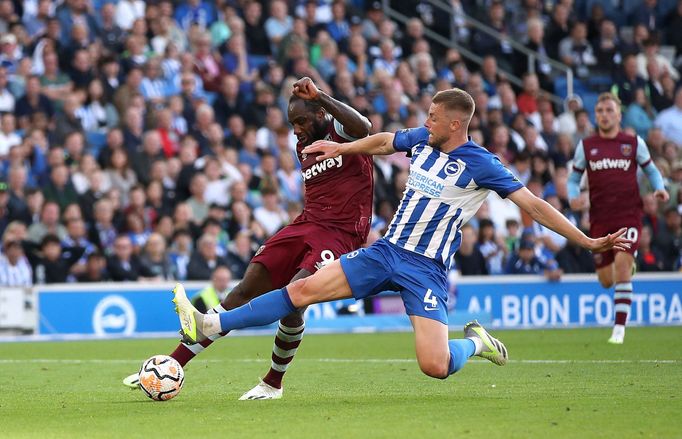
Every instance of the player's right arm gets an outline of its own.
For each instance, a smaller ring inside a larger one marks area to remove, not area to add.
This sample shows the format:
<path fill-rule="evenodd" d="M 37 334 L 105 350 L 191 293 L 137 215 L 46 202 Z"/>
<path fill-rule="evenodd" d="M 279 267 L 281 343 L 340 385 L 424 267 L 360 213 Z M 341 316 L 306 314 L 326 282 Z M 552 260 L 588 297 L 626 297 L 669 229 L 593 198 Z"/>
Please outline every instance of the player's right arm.
<path fill-rule="evenodd" d="M 669 195 L 665 187 L 663 177 L 651 158 L 648 148 L 644 140 L 639 136 L 637 136 L 637 140 L 638 144 L 637 149 L 636 160 L 646 175 L 654 191 L 654 196 L 659 200 L 665 203 L 669 200 Z"/>
<path fill-rule="evenodd" d="M 586 161 L 583 144 L 582 140 L 577 143 L 574 155 L 572 171 L 569 175 L 567 185 L 567 189 L 570 207 L 574 210 L 582 210 L 588 207 L 586 197 L 581 196 L 580 185 L 581 178 L 586 166 Z"/>
<path fill-rule="evenodd" d="M 567 219 L 564 215 L 542 199 L 536 196 L 526 188 L 523 187 L 509 194 L 508 198 L 531 216 L 534 220 L 556 232 L 573 242 L 593 252 L 602 252 L 613 248 L 624 251 L 630 247 L 631 241 L 627 240 L 624 236 L 627 229 L 623 228 L 616 232 L 600 238 L 591 238 L 587 236 Z"/>
<path fill-rule="evenodd" d="M 412 147 L 428 140 L 428 131 L 422 127 L 421 128 L 407 129 L 392 133 L 385 132 L 376 134 L 347 143 L 340 143 L 324 140 L 320 140 L 305 148 L 302 152 L 306 154 L 317 153 L 322 153 L 315 158 L 319 161 L 343 155 L 361 154 L 372 155 L 388 155 L 398 151 L 406 152 L 410 152 Z"/>

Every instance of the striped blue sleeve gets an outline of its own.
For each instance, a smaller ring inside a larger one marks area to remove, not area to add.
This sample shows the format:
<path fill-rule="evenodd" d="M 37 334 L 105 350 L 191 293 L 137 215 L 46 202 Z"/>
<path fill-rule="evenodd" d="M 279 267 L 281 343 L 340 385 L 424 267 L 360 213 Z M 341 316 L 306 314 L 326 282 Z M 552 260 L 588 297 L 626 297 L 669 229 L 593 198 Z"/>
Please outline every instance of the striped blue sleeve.
<path fill-rule="evenodd" d="M 419 144 L 428 142 L 428 138 L 429 134 L 427 129 L 424 127 L 418 127 L 420 128 L 404 129 L 396 132 L 393 143 L 393 148 L 397 151 L 406 152 L 410 153 L 413 147 Z"/>
<path fill-rule="evenodd" d="M 500 197 L 505 198 L 511 193 L 523 187 L 523 184 L 514 176 L 512 172 L 503 165 L 497 156 L 486 152 L 481 157 L 481 159 L 476 161 L 475 165 L 476 169 L 472 169 L 474 175 L 473 178 L 477 185 L 495 191 Z"/>

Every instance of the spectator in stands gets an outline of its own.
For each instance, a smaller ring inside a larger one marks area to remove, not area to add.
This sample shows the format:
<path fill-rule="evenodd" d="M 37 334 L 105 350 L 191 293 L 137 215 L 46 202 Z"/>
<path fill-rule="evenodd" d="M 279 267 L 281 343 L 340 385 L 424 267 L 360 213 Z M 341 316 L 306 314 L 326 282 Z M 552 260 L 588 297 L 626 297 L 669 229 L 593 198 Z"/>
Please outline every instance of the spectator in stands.
<path fill-rule="evenodd" d="M 254 209 L 254 217 L 267 233 L 267 236 L 272 236 L 282 227 L 288 223 L 288 216 L 286 212 L 279 204 L 279 195 L 275 188 L 265 186 L 262 190 L 263 205 Z"/>
<path fill-rule="evenodd" d="M 118 125 L 119 118 L 115 108 L 106 98 L 104 94 L 104 89 L 101 80 L 96 78 L 90 81 L 87 85 L 87 97 L 81 106 L 75 111 L 75 115 L 80 121 L 83 130 L 87 133 L 98 133 L 104 136 L 111 129 Z"/>
<path fill-rule="evenodd" d="M 9 75 L 6 68 L 0 66 L 0 112 L 7 113 L 14 113 L 16 100 L 14 96 L 8 88 L 9 84 Z"/>
<path fill-rule="evenodd" d="M 559 59 L 564 63 L 573 68 L 576 76 L 587 79 L 590 75 L 590 69 L 597 64 L 597 60 L 593 48 L 587 38 L 587 28 L 585 22 L 577 22 L 572 26 L 569 37 L 564 38 L 559 45 Z"/>
<path fill-rule="evenodd" d="M 232 116 L 241 114 L 245 109 L 244 96 L 240 89 L 239 79 L 236 76 L 227 74 L 222 76 L 221 86 L 217 97 L 213 104 L 215 120 L 221 124 L 226 124 L 228 119 Z"/>
<path fill-rule="evenodd" d="M 653 59 L 647 61 L 647 70 L 648 78 L 645 90 L 647 98 L 655 110 L 659 112 L 672 105 L 673 101 L 667 93 L 663 83 L 671 78 L 665 76 L 661 70 L 658 63 Z"/>
<path fill-rule="evenodd" d="M 113 220 L 114 214 L 112 202 L 107 198 L 102 198 L 95 203 L 94 208 L 94 223 L 90 230 L 89 240 L 95 244 L 106 256 L 113 252 L 114 244 L 117 234 L 116 228 L 114 227 Z"/>
<path fill-rule="evenodd" d="M 127 198 L 130 190 L 138 181 L 135 173 L 131 168 L 129 164 L 128 152 L 123 149 L 117 149 L 112 152 L 110 166 L 105 169 L 106 187 L 119 190 L 123 197 L 123 204 L 127 204 Z"/>
<path fill-rule="evenodd" d="M 569 240 L 562 249 L 558 251 L 555 258 L 560 269 L 566 274 L 581 273 L 595 273 L 594 261 L 591 253 L 583 248 L 570 241 Z"/>
<path fill-rule="evenodd" d="M 72 248 L 76 247 L 83 248 L 83 252 L 82 255 L 72 266 L 69 273 L 71 275 L 69 279 L 71 280 L 73 276 L 77 277 L 85 273 L 86 269 L 86 260 L 89 255 L 96 251 L 96 247 L 87 238 L 87 231 L 84 221 L 80 218 L 71 218 L 65 222 L 67 233 L 66 238 L 61 241 L 62 248 Z"/>
<path fill-rule="evenodd" d="M 488 266 L 485 258 L 478 247 L 477 242 L 476 232 L 471 225 L 467 224 L 460 229 L 461 237 L 461 244 L 459 249 L 455 256 L 455 265 L 461 275 L 485 275 L 489 274 Z"/>
<path fill-rule="evenodd" d="M 613 76 L 616 72 L 616 67 L 622 63 L 623 57 L 624 46 L 620 39 L 615 23 L 609 19 L 603 19 L 599 26 L 599 34 L 593 44 L 597 63 L 593 69 L 602 74 Z"/>
<path fill-rule="evenodd" d="M 554 7 L 550 21 L 545 34 L 545 43 L 547 46 L 548 55 L 554 59 L 560 59 L 560 51 L 559 47 L 561 42 L 570 35 L 571 25 L 569 20 L 570 10 L 570 6 L 563 3 L 557 3 Z"/>
<path fill-rule="evenodd" d="M 220 304 L 221 301 L 227 296 L 230 284 L 232 280 L 232 274 L 227 266 L 218 266 L 213 272 L 211 276 L 211 281 L 210 285 L 195 293 L 190 299 L 193 305 L 201 312 L 205 312 Z"/>
<path fill-rule="evenodd" d="M 506 270 L 506 274 L 543 274 L 550 280 L 556 281 L 560 279 L 562 271 L 555 262 L 551 264 L 547 264 L 535 255 L 534 244 L 530 239 L 522 239 L 519 246 L 519 250 L 510 257 Z"/>
<path fill-rule="evenodd" d="M 28 240 L 34 243 L 39 243 L 46 235 L 51 234 L 56 235 L 60 240 L 66 237 L 66 230 L 63 225 L 59 223 L 59 216 L 60 206 L 55 202 L 51 201 L 47 201 L 43 204 L 40 216 L 40 221 L 31 225 L 28 230 Z"/>
<path fill-rule="evenodd" d="M 665 227 L 660 229 L 655 239 L 656 246 L 661 249 L 666 262 L 666 270 L 675 270 L 679 269 L 680 256 L 682 256 L 682 215 L 677 207 L 670 207 L 665 210 L 664 221 L 665 219 Z"/>
<path fill-rule="evenodd" d="M 657 30 L 661 23 L 662 19 L 660 11 L 660 6 L 657 0 L 644 0 L 632 11 L 631 16 L 632 17 L 631 22 L 633 24 L 646 26 L 647 29 L 652 32 Z"/>
<path fill-rule="evenodd" d="M 132 99 L 133 95 L 140 93 L 141 86 L 144 76 L 142 68 L 134 66 L 126 73 L 125 81 L 124 84 L 116 88 L 112 101 L 120 115 L 126 114 L 127 109 L 130 107 L 130 102 Z"/>
<path fill-rule="evenodd" d="M 677 69 L 672 64 L 669 59 L 662 55 L 659 50 L 660 46 L 659 39 L 657 34 L 651 34 L 648 39 L 643 42 L 643 52 L 636 55 L 637 67 L 637 75 L 646 80 L 649 80 L 648 65 L 650 63 L 654 63 L 663 76 L 670 76 L 674 81 L 678 81 L 680 79 L 680 75 Z"/>
<path fill-rule="evenodd" d="M 194 56 L 194 72 L 199 75 L 203 83 L 204 89 L 209 92 L 216 92 L 220 91 L 222 78 L 227 72 L 220 58 L 211 51 L 211 38 L 208 33 L 204 33 L 195 42 L 196 48 Z"/>
<path fill-rule="evenodd" d="M 296 170 L 293 156 L 290 154 L 282 154 L 279 161 L 280 169 L 277 170 L 278 187 L 284 203 L 293 202 L 297 202 L 299 203 L 303 201 L 303 183 L 301 174 Z"/>
<path fill-rule="evenodd" d="M 176 267 L 171 260 L 166 251 L 166 241 L 159 233 L 152 233 L 147 239 L 140 257 L 140 262 L 155 280 L 172 280 L 176 279 Z"/>
<path fill-rule="evenodd" d="M 293 25 L 293 21 L 292 17 L 288 15 L 287 4 L 282 0 L 275 0 L 270 3 L 270 17 L 264 22 L 264 30 L 270 42 L 270 50 L 273 54 L 277 54 L 278 47 L 280 42 L 292 29 Z"/>
<path fill-rule="evenodd" d="M 107 258 L 107 269 L 113 281 L 136 281 L 142 279 L 152 278 L 154 275 L 148 268 L 141 263 L 137 255 L 133 254 L 133 245 L 128 235 L 120 235 L 115 238 L 113 249 L 113 254 Z"/>
<path fill-rule="evenodd" d="M 676 51 L 675 56 L 679 58 L 682 54 L 682 35 L 679 31 L 682 27 L 682 1 L 678 0 L 676 6 L 669 13 L 665 20 L 665 40 L 666 44 L 672 45 Z"/>
<path fill-rule="evenodd" d="M 169 253 L 169 256 L 174 268 L 174 274 L 177 280 L 186 280 L 188 273 L 188 266 L 193 250 L 193 246 L 192 235 L 189 230 L 176 227 L 173 235 L 172 242 Z"/>
<path fill-rule="evenodd" d="M 190 189 L 191 196 L 187 201 L 187 203 L 192 212 L 193 218 L 196 224 L 198 224 L 204 221 L 208 214 L 208 203 L 204 197 L 208 183 L 207 178 L 203 173 L 197 173 L 192 178 Z"/>
<path fill-rule="evenodd" d="M 632 103 L 628 105 L 623 118 L 623 126 L 633 128 L 640 137 L 645 138 L 649 131 L 654 125 L 654 120 L 656 115 L 656 111 L 652 107 L 646 96 L 644 88 L 637 88 L 634 92 L 634 99 Z"/>
<path fill-rule="evenodd" d="M 226 265 L 226 262 L 224 258 L 217 256 L 216 251 L 217 240 L 212 236 L 205 234 L 200 237 L 197 242 L 197 248 L 193 253 L 187 267 L 187 280 L 208 280 L 217 266 Z"/>
<path fill-rule="evenodd" d="M 230 202 L 229 193 L 229 189 L 234 180 L 225 177 L 222 171 L 219 161 L 212 157 L 207 157 L 205 161 L 204 172 L 207 180 L 203 198 L 206 204 L 210 205 L 213 203 L 223 206 L 227 206 Z"/>
<path fill-rule="evenodd" d="M 339 44 L 344 45 L 350 35 L 350 24 L 347 19 L 346 14 L 346 6 L 344 1 L 340 0 L 334 0 L 331 7 L 332 19 L 327 25 L 327 31 L 332 39 Z"/>
<path fill-rule="evenodd" d="M 108 281 L 110 278 L 106 266 L 106 259 L 102 254 L 96 251 L 87 256 L 84 272 L 77 276 L 77 282 L 87 282 L 96 283 Z"/>
<path fill-rule="evenodd" d="M 594 131 L 594 127 L 591 121 L 590 122 L 589 114 L 586 109 L 580 109 L 575 112 L 576 125 L 576 129 L 573 136 L 574 144 L 577 144 L 577 142 L 591 135 Z"/>
<path fill-rule="evenodd" d="M 29 123 L 31 118 L 34 114 L 41 113 L 51 119 L 54 113 L 54 109 L 53 102 L 43 93 L 39 76 L 32 75 L 27 78 L 26 85 L 26 93 L 17 102 L 15 106 L 15 114 L 19 121 L 19 127 L 25 129 L 29 127 Z"/>
<path fill-rule="evenodd" d="M 499 65 L 509 71 L 513 66 L 513 49 L 509 41 L 512 36 L 512 31 L 506 20 L 506 16 L 503 2 L 499 1 L 493 1 L 489 6 L 486 24 L 496 31 L 503 35 L 501 40 L 490 35 L 482 31 L 475 31 L 471 38 L 471 43 L 473 51 L 479 55 L 491 55 L 497 58 Z"/>
<path fill-rule="evenodd" d="M 657 117 L 655 121 L 655 125 L 662 130 L 664 136 L 674 142 L 678 145 L 682 146 L 682 123 L 679 122 L 682 120 L 682 86 L 677 88 L 675 93 L 674 104 L 670 107 L 662 111 Z"/>
<path fill-rule="evenodd" d="M 663 254 L 656 246 L 652 245 L 652 233 L 651 228 L 643 225 L 639 239 L 639 248 L 636 256 L 637 270 L 643 272 L 650 272 L 663 271 L 665 268 L 665 262 Z"/>
<path fill-rule="evenodd" d="M 81 247 L 62 247 L 59 237 L 52 234 L 48 234 L 43 237 L 39 246 L 34 243 L 27 241 L 23 241 L 24 250 L 33 270 L 35 284 L 65 283 L 71 268 L 81 257 L 85 249 Z"/>
<path fill-rule="evenodd" d="M 199 235 L 199 222 L 195 219 L 193 210 L 187 202 L 181 202 L 176 205 L 173 216 L 174 227 L 177 229 L 187 229 L 193 237 Z"/>
<path fill-rule="evenodd" d="M 478 226 L 478 240 L 477 245 L 479 250 L 485 259 L 488 273 L 493 274 L 502 274 L 504 269 L 504 262 L 506 255 L 506 247 L 502 241 L 501 236 L 496 233 L 495 227 L 492 221 L 488 219 L 480 219 Z"/>
<path fill-rule="evenodd" d="M 619 97 L 623 105 L 627 107 L 629 105 L 634 101 L 636 88 L 646 88 L 646 81 L 638 75 L 637 66 L 637 60 L 635 55 L 630 54 L 624 57 L 622 67 L 622 71 L 620 76 L 616 83 L 611 87 L 611 92 Z"/>
<path fill-rule="evenodd" d="M 10 113 L 3 113 L 0 126 L 0 159 L 4 159 L 7 158 L 11 148 L 22 143 L 22 139 L 16 132 L 15 116 Z"/>
<path fill-rule="evenodd" d="M 226 262 L 227 266 L 235 278 L 239 279 L 243 278 L 244 274 L 251 259 L 256 252 L 255 244 L 251 239 L 251 234 L 248 230 L 244 230 L 237 233 L 228 247 L 228 251 L 226 257 Z"/>
<path fill-rule="evenodd" d="M 143 134 L 142 150 L 137 153 L 134 157 L 133 164 L 133 168 L 137 180 L 144 185 L 148 184 L 150 180 L 152 163 L 163 158 L 163 154 L 161 141 L 161 137 L 157 131 L 148 131 Z"/>
<path fill-rule="evenodd" d="M 12 236 L 6 234 L 3 237 L 2 253 L 0 253 L 0 286 L 5 287 L 29 287 L 33 285 L 33 275 L 31 266 L 24 253 L 21 242 Z"/>

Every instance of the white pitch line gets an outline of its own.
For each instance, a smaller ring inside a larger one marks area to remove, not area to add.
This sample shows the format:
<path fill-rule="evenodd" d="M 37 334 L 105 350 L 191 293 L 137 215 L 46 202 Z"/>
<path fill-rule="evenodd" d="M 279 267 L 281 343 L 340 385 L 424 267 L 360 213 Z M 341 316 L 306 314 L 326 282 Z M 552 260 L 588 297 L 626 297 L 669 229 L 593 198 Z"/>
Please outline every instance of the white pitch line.
<path fill-rule="evenodd" d="M 642 359 L 643 360 L 578 360 L 556 359 L 519 359 L 521 360 L 510 359 L 507 363 L 528 364 L 675 364 L 682 363 L 682 359 L 668 360 Z M 31 359 L 0 359 L 0 365 L 5 364 L 130 364 L 138 363 L 143 360 L 137 359 L 65 359 L 33 358 Z M 339 358 L 304 358 L 295 360 L 298 362 L 339 363 L 374 363 L 379 364 L 402 363 L 416 363 L 415 359 L 361 359 Z M 256 358 L 252 359 L 219 359 L 197 360 L 194 362 L 213 363 L 252 363 L 271 362 L 269 358 Z M 477 364 L 485 364 L 487 361 L 475 359 L 470 363 Z"/>

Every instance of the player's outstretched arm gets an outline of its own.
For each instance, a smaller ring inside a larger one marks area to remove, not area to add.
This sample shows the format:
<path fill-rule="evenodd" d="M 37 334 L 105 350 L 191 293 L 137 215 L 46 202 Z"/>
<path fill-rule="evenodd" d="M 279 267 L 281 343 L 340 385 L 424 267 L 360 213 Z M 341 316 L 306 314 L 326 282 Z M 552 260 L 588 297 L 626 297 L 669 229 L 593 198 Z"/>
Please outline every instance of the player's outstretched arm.
<path fill-rule="evenodd" d="M 303 77 L 293 84 L 293 93 L 300 98 L 317 102 L 343 126 L 345 133 L 354 138 L 364 138 L 369 134 L 371 126 L 370 121 L 353 108 L 337 100 L 320 90 L 311 79 L 307 77 Z"/>
<path fill-rule="evenodd" d="M 510 194 L 508 198 L 529 214 L 535 220 L 581 246 L 594 252 L 602 252 L 610 249 L 627 250 L 632 243 L 623 236 L 627 229 L 624 228 L 615 233 L 599 238 L 594 239 L 587 236 L 570 222 L 565 216 L 555 209 L 548 203 L 532 194 L 527 188 L 524 187 Z"/>
<path fill-rule="evenodd" d="M 334 158 L 340 155 L 365 154 L 368 155 L 388 155 L 396 152 L 393 147 L 394 133 L 379 133 L 348 143 L 339 143 L 330 141 L 322 140 L 317 141 L 303 149 L 302 153 L 306 154 L 317 153 L 322 153 L 315 158 L 318 162 L 330 158 Z"/>

